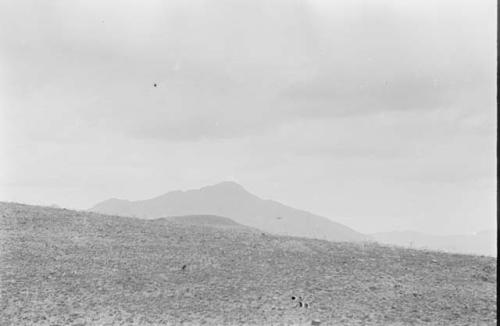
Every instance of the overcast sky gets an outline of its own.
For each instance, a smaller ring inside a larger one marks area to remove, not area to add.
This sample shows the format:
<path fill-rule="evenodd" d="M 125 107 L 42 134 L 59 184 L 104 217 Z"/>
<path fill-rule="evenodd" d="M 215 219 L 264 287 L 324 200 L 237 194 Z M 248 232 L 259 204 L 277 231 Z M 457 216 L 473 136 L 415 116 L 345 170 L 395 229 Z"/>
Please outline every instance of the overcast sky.
<path fill-rule="evenodd" d="M 106 198 L 145 199 L 173 190 L 196 188 L 226 180 L 235 180 L 254 194 L 332 218 L 362 232 L 370 232 L 410 229 L 438 234 L 469 233 L 496 227 L 496 0 L 471 1 L 443 0 L 339 0 L 170 0 L 142 1 L 2 0 L 0 4 L 0 200 L 86 209 Z"/>

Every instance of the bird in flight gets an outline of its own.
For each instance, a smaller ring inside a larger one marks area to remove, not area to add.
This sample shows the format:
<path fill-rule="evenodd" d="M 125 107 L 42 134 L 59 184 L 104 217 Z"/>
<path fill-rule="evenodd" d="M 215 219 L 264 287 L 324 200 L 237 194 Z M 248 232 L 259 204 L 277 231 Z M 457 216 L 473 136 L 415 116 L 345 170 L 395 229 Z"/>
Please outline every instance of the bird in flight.
<path fill-rule="evenodd" d="M 152 85 L 155 87 L 157 87 L 157 84 L 155 83 Z"/>

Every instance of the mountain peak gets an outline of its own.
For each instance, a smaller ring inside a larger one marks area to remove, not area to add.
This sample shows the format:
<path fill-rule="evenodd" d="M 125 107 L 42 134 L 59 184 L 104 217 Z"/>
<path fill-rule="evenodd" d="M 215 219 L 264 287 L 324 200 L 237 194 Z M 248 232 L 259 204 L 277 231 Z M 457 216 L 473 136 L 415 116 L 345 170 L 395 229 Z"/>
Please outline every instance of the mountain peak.
<path fill-rule="evenodd" d="M 224 181 L 216 184 L 203 187 L 199 190 L 213 190 L 228 191 L 232 192 L 236 191 L 241 192 L 247 192 L 244 188 L 244 187 L 237 183 L 233 181 Z"/>

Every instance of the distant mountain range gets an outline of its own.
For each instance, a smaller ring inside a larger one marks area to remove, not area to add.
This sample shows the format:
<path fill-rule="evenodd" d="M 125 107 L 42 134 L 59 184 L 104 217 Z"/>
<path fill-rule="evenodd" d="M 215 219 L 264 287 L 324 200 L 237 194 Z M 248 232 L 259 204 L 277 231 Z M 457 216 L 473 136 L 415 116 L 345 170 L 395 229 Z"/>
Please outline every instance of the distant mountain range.
<path fill-rule="evenodd" d="M 89 210 L 100 213 L 136 217 L 149 219 L 187 215 L 214 215 L 227 217 L 241 224 L 259 229 L 266 232 L 277 234 L 323 239 L 335 241 L 362 241 L 369 240 L 369 237 L 350 228 L 327 218 L 304 211 L 289 207 L 275 201 L 262 199 L 248 192 L 239 184 L 232 182 L 223 182 L 218 184 L 204 187 L 200 189 L 184 191 L 173 191 L 149 200 L 132 201 L 117 199 L 110 199 L 97 204 Z"/>
<path fill-rule="evenodd" d="M 375 241 L 381 243 L 409 247 L 420 249 L 426 249 L 439 250 L 449 252 L 475 254 L 493 256 L 497 256 L 496 233 L 493 229 L 476 233 L 472 235 L 451 235 L 447 236 L 431 235 L 413 231 L 399 231 L 378 233 L 370 234 Z"/>

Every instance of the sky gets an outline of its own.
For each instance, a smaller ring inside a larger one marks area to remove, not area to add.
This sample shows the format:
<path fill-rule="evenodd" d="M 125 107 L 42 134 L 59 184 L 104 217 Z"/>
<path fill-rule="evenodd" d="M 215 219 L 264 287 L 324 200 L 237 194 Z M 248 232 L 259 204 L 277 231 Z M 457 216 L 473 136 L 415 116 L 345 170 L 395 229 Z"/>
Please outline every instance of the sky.
<path fill-rule="evenodd" d="M 185 190 L 229 180 L 238 182 L 253 194 L 328 217 L 364 233 L 409 229 L 434 234 L 469 234 L 485 229 L 496 229 L 496 35 L 497 5 L 495 0 L 376 0 L 140 0 L 2 0 L 0 6 L 0 200 L 84 209 L 111 197 L 135 200 L 151 198 L 172 190 Z"/>

